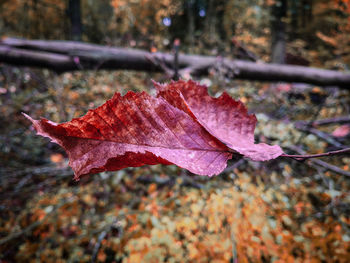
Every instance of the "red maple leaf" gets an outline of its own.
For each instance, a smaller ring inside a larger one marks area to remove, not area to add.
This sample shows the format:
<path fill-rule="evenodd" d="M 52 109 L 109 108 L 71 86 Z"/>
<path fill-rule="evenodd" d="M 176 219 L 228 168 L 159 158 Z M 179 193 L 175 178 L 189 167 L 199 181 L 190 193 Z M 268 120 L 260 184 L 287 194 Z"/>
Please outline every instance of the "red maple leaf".
<path fill-rule="evenodd" d="M 271 146 L 264 144 L 254 144 L 254 132 L 256 121 L 255 115 L 248 115 L 246 109 L 242 103 L 234 100 L 225 93 L 221 97 L 216 99 L 209 96 L 206 87 L 199 85 L 192 81 L 180 81 L 165 85 L 156 84 L 158 91 L 158 97 L 153 97 L 144 92 L 140 93 L 128 92 L 124 97 L 117 93 L 103 105 L 93 110 L 89 110 L 86 115 L 66 123 L 58 124 L 45 119 L 35 120 L 25 115 L 33 124 L 38 134 L 47 137 L 64 148 L 69 155 L 69 163 L 75 173 L 75 180 L 82 175 L 145 165 L 164 164 L 175 164 L 197 174 L 210 176 L 222 172 L 233 153 L 237 152 L 254 160 L 267 160 L 275 158 L 283 153 L 279 146 Z"/>

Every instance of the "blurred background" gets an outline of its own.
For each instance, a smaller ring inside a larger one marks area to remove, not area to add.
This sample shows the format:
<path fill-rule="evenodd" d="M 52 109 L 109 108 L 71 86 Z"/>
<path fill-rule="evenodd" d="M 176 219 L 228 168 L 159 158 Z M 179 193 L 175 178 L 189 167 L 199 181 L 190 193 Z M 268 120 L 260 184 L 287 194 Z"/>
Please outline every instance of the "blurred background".
<path fill-rule="evenodd" d="M 62 148 L 35 134 L 29 122 L 20 113 L 24 112 L 36 119 L 44 117 L 56 122 L 64 122 L 83 115 L 90 109 L 101 105 L 116 92 L 124 94 L 129 90 L 155 92 L 151 81 L 168 82 L 172 77 L 162 72 L 117 70 L 78 70 L 67 72 L 56 72 L 49 69 L 17 66 L 5 62 L 0 54 L 0 262 L 271 262 L 348 262 L 350 258 L 350 156 L 338 156 L 300 162 L 285 158 L 259 163 L 236 157 L 221 175 L 212 178 L 194 175 L 176 166 L 145 166 L 83 177 L 79 182 L 73 181 L 73 171 L 69 168 L 67 156 Z M 268 62 L 323 68 L 349 73 L 350 59 L 350 1 L 346 0 L 216 0 L 99 0 L 0 0 L 0 35 L 3 41 L 14 39 L 67 40 L 98 44 L 107 47 L 121 47 L 171 54 L 195 54 L 242 60 L 259 63 Z M 212 96 L 219 96 L 225 91 L 245 103 L 251 113 L 257 114 L 258 123 L 255 133 L 256 141 L 280 145 L 288 153 L 318 153 L 350 147 L 350 86 L 322 86 L 301 83 L 263 82 L 236 79 L 218 66 L 202 77 L 183 75 L 179 77 L 190 77 L 208 86 Z"/>

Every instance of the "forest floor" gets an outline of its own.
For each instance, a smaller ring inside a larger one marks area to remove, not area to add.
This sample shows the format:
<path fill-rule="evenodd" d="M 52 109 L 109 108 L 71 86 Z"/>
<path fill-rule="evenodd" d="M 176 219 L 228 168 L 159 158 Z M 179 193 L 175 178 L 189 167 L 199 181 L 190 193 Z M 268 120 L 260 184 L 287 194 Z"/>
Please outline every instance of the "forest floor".
<path fill-rule="evenodd" d="M 90 108 L 94 108 L 102 104 L 116 92 L 124 94 L 129 90 L 155 92 L 151 80 L 164 81 L 162 74 L 152 74 L 125 72 L 100 72 L 66 73 L 58 76 L 48 71 L 21 69 L 2 67 L 0 77 L 0 142 L 0 262 L 220 262 L 271 262 L 348 262 L 350 255 L 350 156 L 323 157 L 320 161 L 310 160 L 302 162 L 284 158 L 262 163 L 237 158 L 229 163 L 224 173 L 215 177 L 198 176 L 174 166 L 146 166 L 87 176 L 76 182 L 63 149 L 44 138 L 37 136 L 20 112 L 24 112 L 35 118 L 44 117 L 57 122 L 64 122 L 83 115 Z M 319 153 L 343 148 L 350 145 L 350 125 L 337 122 L 327 125 L 312 125 L 312 121 L 350 115 L 350 92 L 333 87 L 321 88 L 307 85 L 282 83 L 276 84 L 237 81 L 228 82 L 222 75 L 198 80 L 208 85 L 212 96 L 219 96 L 224 90 L 236 99 L 241 99 L 257 117 L 256 141 L 278 144 L 288 153 L 302 152 Z"/>

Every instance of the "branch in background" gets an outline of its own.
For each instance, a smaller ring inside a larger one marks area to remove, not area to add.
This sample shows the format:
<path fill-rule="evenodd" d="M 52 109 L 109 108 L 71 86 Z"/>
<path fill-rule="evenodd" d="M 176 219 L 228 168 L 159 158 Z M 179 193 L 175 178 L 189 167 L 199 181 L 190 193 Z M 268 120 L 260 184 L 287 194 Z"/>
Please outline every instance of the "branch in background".
<path fill-rule="evenodd" d="M 231 165 L 225 168 L 225 171 L 224 169 L 223 173 L 227 172 L 231 172 L 235 170 L 234 169 L 238 168 L 241 165 L 246 161 L 244 158 L 242 158 L 240 159 Z"/>
<path fill-rule="evenodd" d="M 309 120 L 305 126 L 306 128 L 308 128 L 311 123 L 317 119 L 320 113 L 325 105 L 326 101 L 326 100 L 327 99 L 323 100 L 318 104 L 316 111 L 313 112 L 311 120 Z M 307 133 L 301 133 L 296 143 L 296 145 L 299 145 L 301 141 L 302 141 L 306 134 Z M 303 126 L 301 127 L 299 127 L 299 128 L 303 131 L 306 131 L 301 129 Z M 299 126 L 294 126 L 297 128 Z"/>
<path fill-rule="evenodd" d="M 160 67 L 165 74 L 167 78 L 172 78 L 174 75 L 174 71 L 169 67 L 168 66 L 164 60 L 160 57 L 156 55 L 146 55 L 146 58 L 151 62 L 153 66 L 158 67 Z"/>
<path fill-rule="evenodd" d="M 32 175 L 40 175 L 51 176 L 66 177 L 71 176 L 74 174 L 70 167 L 59 167 L 53 166 L 49 165 L 51 166 L 42 166 L 23 169 L 18 170 L 4 169 L 0 169 L 1 173 L 9 177 L 24 176 L 29 174 Z M 3 175 L 0 179 L 1 179 L 5 178 L 4 177 Z"/>
<path fill-rule="evenodd" d="M 98 69 L 121 70 L 133 70 L 155 72 L 162 72 L 163 68 L 159 66 L 155 66 L 148 58 L 152 53 L 136 49 L 116 48 L 79 42 L 65 41 L 26 40 L 10 38 L 5 38 L 0 43 L 0 62 L 7 63 L 12 65 L 37 67 L 50 69 L 60 73 L 68 71 L 81 70 L 75 61 L 79 61 L 83 68 L 87 70 L 96 69 L 96 65 L 99 65 Z M 335 71 L 299 66 L 257 63 L 239 60 L 224 59 L 219 60 L 221 66 L 233 73 L 232 77 L 240 79 L 267 81 L 277 81 L 311 83 L 322 86 L 338 86 L 346 89 L 350 89 L 350 74 Z M 185 69 L 196 69 L 190 71 L 194 75 L 208 75 L 211 68 L 217 66 L 219 58 L 211 56 L 187 55 L 179 55 L 178 62 L 179 72 Z M 156 55 L 161 58 L 167 67 L 172 68 L 174 61 L 174 55 L 160 52 Z"/>
<path fill-rule="evenodd" d="M 311 123 L 310 125 L 313 126 L 319 126 L 337 124 L 345 124 L 350 123 L 350 116 L 340 116 L 342 117 L 337 117 L 325 119 L 316 120 Z M 295 124 L 299 126 L 304 126 L 310 124 L 306 121 L 297 121 Z"/>
<path fill-rule="evenodd" d="M 97 257 L 99 249 L 100 249 L 102 241 L 104 240 L 107 235 L 107 230 L 105 230 L 101 232 L 98 238 L 97 242 L 94 247 L 92 255 L 91 263 L 97 262 L 96 261 Z"/>
<path fill-rule="evenodd" d="M 0 245 L 2 245 L 14 239 L 21 237 L 21 236 L 31 232 L 34 229 L 40 225 L 45 220 L 47 215 L 46 214 L 45 218 L 40 221 L 37 221 L 33 223 L 27 227 L 19 231 L 12 233 L 9 235 L 1 239 L 0 240 Z"/>
<path fill-rule="evenodd" d="M 324 168 L 327 170 L 337 173 L 341 175 L 342 175 L 350 177 L 350 172 L 344 170 L 334 165 L 328 163 L 321 160 L 316 159 L 314 160 L 309 160 L 314 164 L 315 166 L 315 164 Z"/>
<path fill-rule="evenodd" d="M 41 188 L 56 184 L 60 180 L 65 180 L 66 178 L 70 178 L 75 174 L 70 167 L 58 167 L 49 165 L 51 166 L 36 167 L 32 168 L 20 169 L 12 170 L 14 169 L 0 169 L 0 183 L 2 190 L 0 193 L 0 200 L 10 200 L 16 198 L 20 192 L 22 198 L 31 193 L 36 192 Z"/>
<path fill-rule="evenodd" d="M 311 133 L 323 140 L 332 145 L 339 148 L 344 148 L 344 145 L 339 142 L 330 135 L 327 133 L 323 132 L 311 127 L 307 126 L 295 125 L 296 128 L 302 131 Z"/>
<path fill-rule="evenodd" d="M 22 236 L 31 232 L 37 227 L 41 225 L 51 214 L 55 214 L 57 213 L 59 208 L 67 204 L 72 202 L 75 199 L 71 199 L 66 201 L 65 201 L 57 205 L 52 207 L 46 214 L 42 220 L 36 221 L 27 227 L 19 231 L 14 232 L 9 234 L 9 235 L 4 237 L 0 239 L 0 245 L 2 245 L 14 239 L 16 239 Z"/>
<path fill-rule="evenodd" d="M 255 62 L 256 62 L 260 59 L 254 53 L 249 50 L 242 44 L 238 41 L 237 41 L 235 37 L 232 37 L 231 40 L 232 48 L 231 46 L 231 51 L 234 55 L 236 57 L 240 59 L 249 60 Z"/>

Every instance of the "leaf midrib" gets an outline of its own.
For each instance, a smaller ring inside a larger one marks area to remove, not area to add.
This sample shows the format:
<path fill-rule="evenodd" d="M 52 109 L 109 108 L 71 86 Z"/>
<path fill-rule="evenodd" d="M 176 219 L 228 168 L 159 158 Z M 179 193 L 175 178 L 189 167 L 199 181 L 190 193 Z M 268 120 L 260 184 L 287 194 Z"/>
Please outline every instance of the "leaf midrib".
<path fill-rule="evenodd" d="M 109 143 L 124 144 L 136 146 L 150 147 L 153 148 L 160 148 L 174 150 L 184 150 L 201 151 L 220 152 L 224 153 L 228 153 L 230 152 L 228 148 L 226 150 L 222 149 L 223 150 L 218 149 L 214 149 L 196 148 L 189 148 L 173 147 L 159 146 L 155 145 L 139 144 L 112 141 L 108 139 L 103 139 L 105 140 L 99 139 L 87 138 L 75 136 L 67 135 L 65 137 L 73 138 L 77 139 L 86 140 L 100 141 Z"/>

